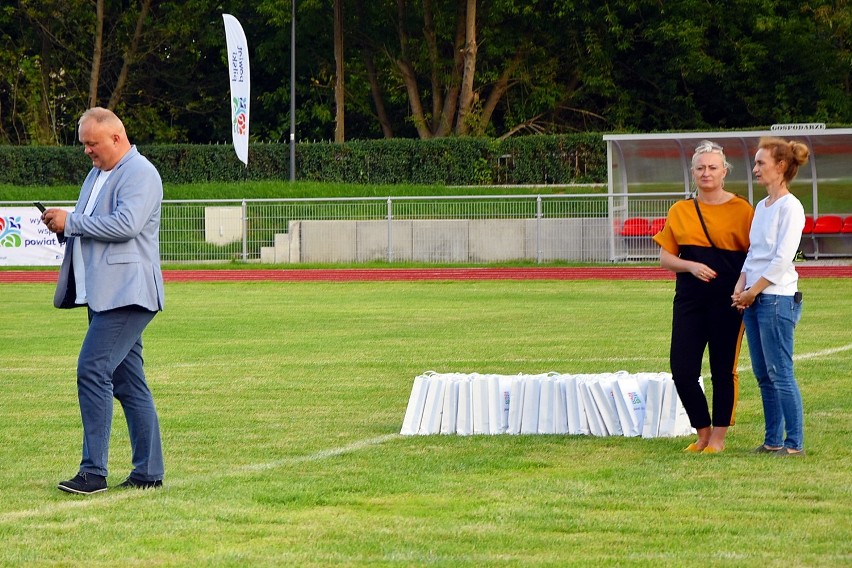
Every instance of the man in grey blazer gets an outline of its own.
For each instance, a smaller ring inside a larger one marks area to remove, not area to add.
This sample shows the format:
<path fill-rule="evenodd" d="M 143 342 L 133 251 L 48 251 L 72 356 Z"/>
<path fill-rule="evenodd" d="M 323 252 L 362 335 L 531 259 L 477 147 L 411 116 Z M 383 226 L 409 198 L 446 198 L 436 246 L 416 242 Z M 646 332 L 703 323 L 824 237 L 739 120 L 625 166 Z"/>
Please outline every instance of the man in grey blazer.
<path fill-rule="evenodd" d="M 119 487 L 153 488 L 162 486 L 164 471 L 158 415 L 143 371 L 142 332 L 164 304 L 164 292 L 159 255 L 159 231 L 163 183 L 155 167 L 130 144 L 123 123 L 112 111 L 98 107 L 85 111 L 78 123 L 79 139 L 94 166 L 82 185 L 79 199 L 73 212 L 52 208 L 43 212 L 42 221 L 66 243 L 54 301 L 56 308 L 87 307 L 89 326 L 79 354 L 77 370 L 77 390 L 83 426 L 82 460 L 76 477 L 58 484 L 60 490 L 76 494 L 90 494 L 105 491 L 114 396 L 120 403 L 126 418 L 132 449 L 132 472 Z"/>

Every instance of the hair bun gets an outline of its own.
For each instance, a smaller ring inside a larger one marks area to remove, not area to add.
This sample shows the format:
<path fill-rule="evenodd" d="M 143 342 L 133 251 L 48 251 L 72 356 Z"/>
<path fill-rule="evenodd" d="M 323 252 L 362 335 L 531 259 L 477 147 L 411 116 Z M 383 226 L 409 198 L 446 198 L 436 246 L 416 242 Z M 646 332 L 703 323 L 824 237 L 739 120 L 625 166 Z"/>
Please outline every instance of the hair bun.
<path fill-rule="evenodd" d="M 801 142 L 797 141 L 790 141 L 790 148 L 792 152 L 794 160 L 796 161 L 797 165 L 801 165 L 805 164 L 808 160 L 809 156 L 809 149 L 807 145 Z"/>

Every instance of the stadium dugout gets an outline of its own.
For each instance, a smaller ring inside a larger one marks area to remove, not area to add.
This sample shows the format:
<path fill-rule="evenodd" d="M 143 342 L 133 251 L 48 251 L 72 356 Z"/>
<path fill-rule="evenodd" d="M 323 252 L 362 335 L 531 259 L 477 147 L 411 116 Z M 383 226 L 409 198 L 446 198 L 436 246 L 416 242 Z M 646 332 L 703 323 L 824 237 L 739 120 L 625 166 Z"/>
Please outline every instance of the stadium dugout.
<path fill-rule="evenodd" d="M 726 179 L 726 189 L 743 196 L 754 204 L 764 197 L 763 189 L 755 186 L 752 174 L 753 159 L 760 137 L 773 136 L 802 141 L 808 145 L 810 152 L 809 163 L 801 169 L 790 189 L 802 202 L 808 217 L 808 227 L 803 235 L 802 249 L 806 257 L 816 258 L 833 256 L 852 257 L 852 234 L 846 226 L 852 227 L 852 129 L 830 129 L 819 123 L 804 124 L 777 124 L 766 130 L 603 135 L 607 147 L 609 210 L 614 229 L 611 250 L 612 260 L 656 258 L 658 250 L 650 240 L 654 223 L 658 226 L 669 206 L 676 200 L 688 197 L 692 194 L 691 158 L 695 147 L 701 140 L 710 140 L 722 145 L 731 168 Z M 821 192 L 827 205 L 821 209 L 820 202 Z"/>

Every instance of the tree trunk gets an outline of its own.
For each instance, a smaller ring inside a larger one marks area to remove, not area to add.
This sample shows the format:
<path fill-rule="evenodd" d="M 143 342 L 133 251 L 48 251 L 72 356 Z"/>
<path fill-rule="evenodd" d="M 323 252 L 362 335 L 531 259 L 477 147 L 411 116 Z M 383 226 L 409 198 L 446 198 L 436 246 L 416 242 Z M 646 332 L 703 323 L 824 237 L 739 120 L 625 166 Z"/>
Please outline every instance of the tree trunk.
<path fill-rule="evenodd" d="M 108 108 L 113 111 L 118 104 L 126 84 L 129 68 L 136 58 L 144 24 L 146 18 L 150 8 L 151 0 L 144 0 L 142 3 L 133 36 L 130 44 L 124 55 L 123 65 L 121 69 L 114 89 L 108 103 Z M 99 0 L 100 3 L 104 0 Z"/>
<path fill-rule="evenodd" d="M 368 41 L 360 40 L 358 38 L 363 36 L 356 35 L 356 41 L 360 48 L 366 71 L 372 98 L 379 123 L 383 133 L 384 138 L 389 139 L 394 137 L 393 128 L 387 113 L 378 77 L 374 56 L 374 52 Z M 368 24 L 365 20 L 364 0 L 356 0 L 356 9 L 359 26 L 359 29 L 364 30 L 368 29 Z"/>
<path fill-rule="evenodd" d="M 89 108 L 97 106 L 100 68 L 102 58 L 103 44 L 104 10 L 104 0 L 97 0 L 96 5 L 96 22 L 90 79 L 88 104 Z"/>
<path fill-rule="evenodd" d="M 509 88 L 509 83 L 511 78 L 523 59 L 523 55 L 519 52 L 511 60 L 501 74 L 498 80 L 492 88 L 482 108 L 481 114 L 475 122 L 472 128 L 474 136 L 479 136 L 483 135 L 500 100 Z"/>
<path fill-rule="evenodd" d="M 377 115 L 383 134 L 384 138 L 389 139 L 394 137 L 393 129 L 385 107 L 378 79 L 378 75 L 372 53 L 365 50 L 363 55 L 365 66 L 368 76 L 371 92 Z"/>
<path fill-rule="evenodd" d="M 39 144 L 58 144 L 58 139 L 55 124 L 55 115 L 51 107 L 52 95 L 50 70 L 48 66 L 44 65 L 39 68 L 39 76 L 40 84 L 38 102 L 39 109 L 34 115 L 32 136 Z M 46 35 L 41 34 L 41 55 L 43 61 L 50 61 L 53 47 Z"/>
<path fill-rule="evenodd" d="M 343 17 L 342 0 L 334 0 L 334 46 L 335 68 L 335 88 L 334 86 L 336 112 L 335 113 L 335 143 L 343 143 L 345 140 L 344 121 L 345 97 L 344 76 L 344 51 L 343 28 Z"/>
<path fill-rule="evenodd" d="M 458 0 L 457 4 L 455 40 L 453 46 L 453 65 L 449 82 L 446 91 L 442 114 L 438 128 L 435 134 L 436 137 L 443 137 L 448 135 L 452 132 L 458 106 L 464 62 L 464 48 L 466 28 L 466 0 Z"/>
<path fill-rule="evenodd" d="M 432 132 L 427 123 L 419 94 L 415 73 L 408 56 L 408 35 L 405 29 L 405 21 L 407 17 L 407 9 L 406 0 L 397 0 L 397 30 L 401 47 L 401 56 L 395 59 L 395 63 L 402 73 L 403 80 L 409 100 L 413 122 L 421 139 L 427 139 L 432 138 Z"/>
<path fill-rule="evenodd" d="M 476 31 L 476 0 L 466 0 L 466 25 L 464 55 L 464 67 L 459 102 L 458 119 L 456 125 L 456 134 L 461 135 L 467 135 L 470 129 L 469 118 L 474 102 L 474 95 L 473 86 L 476 67 L 477 48 Z"/>
<path fill-rule="evenodd" d="M 440 68 L 440 58 L 438 50 L 437 37 L 431 0 L 423 0 L 424 22 L 424 35 L 427 47 L 431 69 L 430 75 L 432 104 L 431 129 L 434 132 L 438 130 L 441 118 L 443 102 L 442 97 L 443 87 L 441 83 L 439 70 Z"/>
<path fill-rule="evenodd" d="M 427 125 L 417 85 L 415 72 L 407 61 L 397 59 L 396 63 L 402 74 L 408 96 L 414 124 L 421 139 L 429 139 L 433 137 L 433 134 Z"/>

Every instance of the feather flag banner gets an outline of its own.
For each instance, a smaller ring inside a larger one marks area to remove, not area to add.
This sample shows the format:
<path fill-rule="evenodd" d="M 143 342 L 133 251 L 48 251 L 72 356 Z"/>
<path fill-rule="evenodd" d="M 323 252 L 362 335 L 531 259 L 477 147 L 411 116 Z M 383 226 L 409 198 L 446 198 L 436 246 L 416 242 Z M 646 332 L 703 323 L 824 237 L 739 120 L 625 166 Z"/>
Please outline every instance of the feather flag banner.
<path fill-rule="evenodd" d="M 237 156 L 247 167 L 248 161 L 249 117 L 250 71 L 246 36 L 238 20 L 229 14 L 223 14 L 227 46 L 231 101 L 231 117 L 233 144 Z"/>

